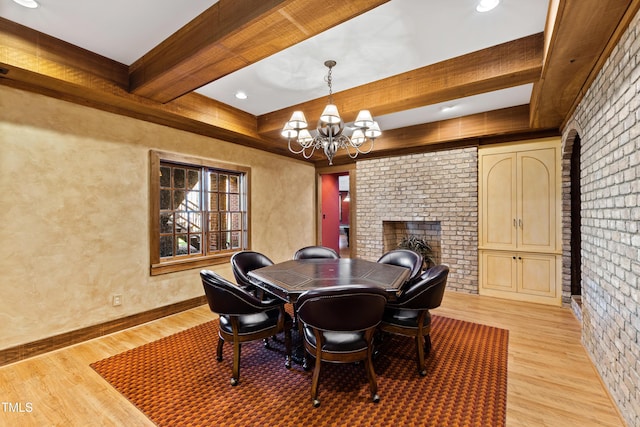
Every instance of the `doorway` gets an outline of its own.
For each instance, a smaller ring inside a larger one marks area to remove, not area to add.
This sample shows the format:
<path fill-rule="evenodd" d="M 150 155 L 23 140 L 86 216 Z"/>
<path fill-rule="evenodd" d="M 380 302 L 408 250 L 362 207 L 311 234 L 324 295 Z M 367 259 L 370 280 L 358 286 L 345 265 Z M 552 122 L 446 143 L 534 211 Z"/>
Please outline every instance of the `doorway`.
<path fill-rule="evenodd" d="M 581 199 L 580 176 L 580 161 L 581 141 L 579 135 L 576 134 L 572 147 L 570 166 L 571 219 L 570 231 L 571 237 L 571 296 L 575 299 L 581 297 L 581 233 L 580 229 L 581 223 Z"/>
<path fill-rule="evenodd" d="M 331 168 L 327 171 L 318 171 L 319 182 L 318 201 L 318 228 L 319 244 L 329 247 L 335 250 L 344 258 L 355 256 L 355 221 L 354 172 L 352 168 L 341 169 Z"/>
<path fill-rule="evenodd" d="M 334 249 L 339 254 L 340 248 L 340 213 L 339 176 L 336 174 L 326 174 L 321 176 L 321 245 L 327 247 Z"/>
<path fill-rule="evenodd" d="M 350 213 L 351 209 L 350 192 L 350 177 L 348 173 L 347 174 L 338 175 L 339 203 L 339 252 L 342 257 L 349 257 L 350 235 Z"/>

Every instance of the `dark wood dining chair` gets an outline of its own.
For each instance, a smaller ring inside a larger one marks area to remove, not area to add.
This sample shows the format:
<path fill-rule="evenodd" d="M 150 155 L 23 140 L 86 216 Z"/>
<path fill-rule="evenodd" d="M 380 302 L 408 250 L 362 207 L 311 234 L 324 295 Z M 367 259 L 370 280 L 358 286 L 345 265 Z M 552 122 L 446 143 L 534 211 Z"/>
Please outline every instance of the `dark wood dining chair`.
<path fill-rule="evenodd" d="M 384 332 L 415 338 L 418 369 L 420 375 L 425 376 L 425 356 L 429 355 L 431 348 L 431 340 L 430 336 L 431 326 L 431 315 L 429 310 L 440 306 L 443 298 L 449 271 L 448 267 L 444 265 L 437 265 L 427 270 L 413 283 L 407 288 L 397 300 L 387 303 L 379 329 Z"/>
<path fill-rule="evenodd" d="M 339 259 L 340 257 L 338 253 L 334 249 L 322 246 L 309 246 L 300 249 L 296 251 L 293 258 L 294 260 L 307 259 L 315 259 L 319 258 L 330 259 Z"/>
<path fill-rule="evenodd" d="M 232 343 L 233 347 L 233 368 L 231 382 L 233 386 L 238 385 L 240 374 L 240 364 L 241 344 L 249 341 L 262 340 L 282 332 L 285 336 L 285 367 L 291 368 L 291 339 L 292 317 L 284 310 L 284 301 L 276 299 L 265 301 L 261 300 L 246 290 L 228 281 L 212 271 L 202 269 L 200 273 L 206 297 L 211 311 L 219 315 L 219 338 L 216 355 L 218 362 L 222 361 L 222 355 L 223 345 L 225 341 Z M 269 343 L 265 341 L 265 347 Z"/>
<path fill-rule="evenodd" d="M 350 285 L 322 288 L 305 292 L 297 300 L 297 313 L 302 326 L 303 339 L 306 352 L 316 359 L 312 378 L 311 395 L 314 407 L 318 407 L 320 403 L 318 395 L 319 381 L 322 362 L 345 363 L 363 361 L 368 376 L 371 395 L 374 402 L 378 402 L 380 398 L 377 392 L 377 383 L 372 361 L 374 331 L 380 322 L 387 300 L 387 293 L 381 288 L 362 285 Z"/>
<path fill-rule="evenodd" d="M 420 274 L 422 272 L 423 262 L 423 255 L 408 249 L 396 249 L 387 252 L 380 257 L 377 262 L 387 264 L 399 266 L 407 268 L 410 270 L 410 275 L 406 282 L 408 284 L 412 283 Z"/>

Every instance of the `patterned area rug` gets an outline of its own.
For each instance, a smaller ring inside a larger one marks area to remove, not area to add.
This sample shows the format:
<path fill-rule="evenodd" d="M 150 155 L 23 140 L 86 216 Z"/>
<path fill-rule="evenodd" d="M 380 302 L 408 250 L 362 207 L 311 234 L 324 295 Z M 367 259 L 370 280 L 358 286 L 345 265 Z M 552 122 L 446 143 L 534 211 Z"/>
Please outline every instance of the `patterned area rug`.
<path fill-rule="evenodd" d="M 371 402 L 366 374 L 362 364 L 323 364 L 319 387 L 320 407 L 313 408 L 310 395 L 311 373 L 294 364 L 291 370 L 284 368 L 284 344 L 274 343 L 273 350 L 265 349 L 261 342 L 246 343 L 242 346 L 240 382 L 235 388 L 230 385 L 232 358 L 232 346 L 225 342 L 222 363 L 215 360 L 218 320 L 211 321 L 159 340 L 91 364 L 93 368 L 159 426 L 374 426 L 504 426 L 506 416 L 507 365 L 508 331 L 483 325 L 433 315 L 432 334 L 433 349 L 427 361 L 427 377 L 419 376 L 415 359 L 415 345 L 413 339 L 389 335 L 380 347 L 381 353 L 374 361 L 381 401 L 377 404 Z"/>

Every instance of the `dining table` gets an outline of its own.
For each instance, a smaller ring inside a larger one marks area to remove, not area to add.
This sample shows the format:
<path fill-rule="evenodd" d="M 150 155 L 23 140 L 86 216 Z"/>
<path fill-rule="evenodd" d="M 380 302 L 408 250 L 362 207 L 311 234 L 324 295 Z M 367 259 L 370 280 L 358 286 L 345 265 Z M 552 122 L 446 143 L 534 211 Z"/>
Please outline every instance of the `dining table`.
<path fill-rule="evenodd" d="M 291 260 L 252 270 L 248 274 L 253 284 L 266 292 L 277 296 L 294 305 L 294 323 L 298 324 L 295 312 L 295 302 L 302 293 L 309 290 L 345 285 L 370 285 L 380 287 L 386 290 L 390 301 L 395 300 L 402 293 L 402 285 L 409 279 L 410 270 L 404 267 L 388 264 L 374 262 L 356 258 L 341 258 L 335 259 L 321 258 Z M 294 333 L 294 351 L 291 359 L 298 364 L 302 365 L 305 370 L 310 369 L 304 349 L 299 334 Z"/>
<path fill-rule="evenodd" d="M 402 286 L 409 277 L 410 273 L 408 268 L 393 265 L 374 262 L 357 258 L 341 258 L 335 259 L 317 258 L 311 259 L 290 260 L 253 270 L 248 274 L 256 286 L 289 302 L 294 303 L 301 294 L 308 290 L 344 285 L 370 285 L 380 287 L 387 291 L 390 300 L 396 299 L 402 291 Z"/>

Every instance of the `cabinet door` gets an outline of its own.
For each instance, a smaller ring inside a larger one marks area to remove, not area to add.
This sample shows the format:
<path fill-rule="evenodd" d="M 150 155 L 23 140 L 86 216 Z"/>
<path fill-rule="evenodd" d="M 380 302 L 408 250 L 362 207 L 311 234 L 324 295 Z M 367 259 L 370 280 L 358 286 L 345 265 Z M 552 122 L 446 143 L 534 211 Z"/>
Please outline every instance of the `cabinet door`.
<path fill-rule="evenodd" d="M 501 252 L 481 251 L 481 260 L 480 267 L 481 279 L 480 283 L 481 287 L 481 291 L 488 291 L 517 292 L 517 265 L 516 258 L 513 253 L 505 252 Z"/>
<path fill-rule="evenodd" d="M 480 250 L 480 280 L 479 293 L 486 296 L 560 306 L 562 304 L 560 287 L 561 281 L 559 274 L 561 270 L 561 256 L 535 253 L 524 253 L 505 251 L 488 251 Z"/>
<path fill-rule="evenodd" d="M 517 264 L 518 262 L 518 292 L 524 294 L 555 298 L 556 296 L 556 256 L 543 254 L 518 254 Z"/>
<path fill-rule="evenodd" d="M 515 153 L 497 153 L 495 154 L 485 154 L 480 157 L 480 177 L 482 181 L 480 185 L 480 247 L 495 249 L 515 250 L 516 246 L 517 229 L 515 225 L 517 211 L 516 194 L 516 167 L 517 163 Z"/>
<path fill-rule="evenodd" d="M 556 250 L 556 220 L 558 199 L 559 195 L 556 186 L 556 175 L 557 153 L 555 147 L 519 152 L 517 156 L 517 190 L 518 194 L 517 203 L 517 246 L 519 250 L 551 252 Z"/>

